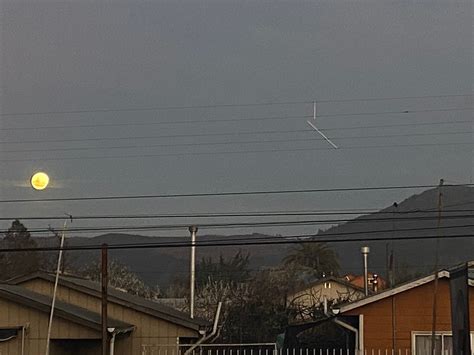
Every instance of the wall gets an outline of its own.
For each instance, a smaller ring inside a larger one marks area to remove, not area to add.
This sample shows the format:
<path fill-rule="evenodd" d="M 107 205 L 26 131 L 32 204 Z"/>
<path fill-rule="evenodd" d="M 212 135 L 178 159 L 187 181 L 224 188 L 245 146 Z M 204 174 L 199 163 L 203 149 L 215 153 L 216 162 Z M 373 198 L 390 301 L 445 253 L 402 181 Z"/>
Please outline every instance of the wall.
<path fill-rule="evenodd" d="M 326 289 L 324 283 L 319 284 L 295 293 L 288 298 L 289 302 L 299 306 L 309 307 L 323 303 L 324 297 L 329 300 L 344 299 L 355 300 L 364 296 L 364 293 L 334 281 L 326 281 L 331 286 Z"/>
<path fill-rule="evenodd" d="M 44 355 L 46 344 L 49 314 L 6 300 L 0 299 L 0 326 L 3 327 L 29 325 L 25 338 L 25 354 L 32 355 Z M 100 335 L 100 333 L 83 326 L 59 318 L 55 318 L 52 328 L 51 339 L 58 339 L 77 338 L 97 339 Z M 21 330 L 17 338 L 13 340 L 5 342 L 0 342 L 0 355 L 17 355 L 21 354 Z"/>
<path fill-rule="evenodd" d="M 140 354 L 142 344 L 147 345 L 158 345 L 163 344 L 176 345 L 178 337 L 198 337 L 197 331 L 195 331 L 132 309 L 113 302 L 109 302 L 108 311 L 108 316 L 114 319 L 123 321 L 136 326 L 131 336 L 117 342 L 115 354 L 118 355 Z M 100 298 L 88 295 L 64 286 L 58 284 L 57 299 L 69 303 L 100 313 L 101 311 L 101 302 Z M 53 291 L 53 283 L 40 279 L 34 279 L 23 283 L 22 286 L 36 292 L 43 294 L 51 295 Z"/>
<path fill-rule="evenodd" d="M 364 314 L 364 347 L 368 349 L 411 349 L 411 339 L 412 331 L 431 331 L 432 323 L 433 291 L 434 281 L 382 300 L 344 313 L 344 315 L 355 315 Z M 445 279 L 440 279 L 438 286 L 437 311 L 437 331 L 451 331 L 451 317 L 449 285 L 449 281 Z M 473 287 L 469 287 L 470 307 L 470 327 L 474 330 L 474 294 Z"/>

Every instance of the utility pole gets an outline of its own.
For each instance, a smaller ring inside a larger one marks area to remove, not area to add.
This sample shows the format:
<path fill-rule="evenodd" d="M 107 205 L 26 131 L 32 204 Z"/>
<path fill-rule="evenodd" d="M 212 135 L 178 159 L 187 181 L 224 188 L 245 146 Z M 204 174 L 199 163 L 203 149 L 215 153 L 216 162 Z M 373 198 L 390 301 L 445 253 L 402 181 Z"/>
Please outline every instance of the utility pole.
<path fill-rule="evenodd" d="M 102 355 L 108 355 L 108 339 L 107 320 L 108 316 L 107 311 L 108 300 L 107 302 L 108 290 L 108 245 L 104 243 L 101 249 L 101 296 L 102 304 L 101 315 L 102 337 Z"/>
<path fill-rule="evenodd" d="M 438 272 L 439 256 L 439 246 L 441 234 L 441 230 L 442 204 L 442 197 L 443 199 L 442 187 L 445 180 L 441 179 L 438 188 L 438 219 L 437 223 L 438 231 L 438 237 L 436 241 L 435 260 L 435 274 L 433 296 L 432 323 L 431 346 L 431 355 L 436 355 L 436 336 L 437 314 L 437 301 L 439 270 Z"/>
<path fill-rule="evenodd" d="M 195 252 L 196 234 L 198 230 L 198 228 L 194 225 L 189 227 L 189 230 L 191 234 L 191 245 L 190 268 L 190 317 L 194 319 L 194 309 L 195 287 Z"/>
<path fill-rule="evenodd" d="M 52 328 L 52 325 L 56 300 L 57 289 L 58 287 L 59 275 L 61 271 L 62 262 L 63 254 L 63 250 L 66 232 L 67 224 L 67 220 L 65 220 L 61 237 L 59 253 L 57 267 L 55 278 L 55 282 L 53 291 L 51 309 L 47 333 L 46 348 L 45 355 L 49 355 L 50 351 L 50 340 Z M 72 217 L 70 216 L 70 217 L 72 221 Z"/>

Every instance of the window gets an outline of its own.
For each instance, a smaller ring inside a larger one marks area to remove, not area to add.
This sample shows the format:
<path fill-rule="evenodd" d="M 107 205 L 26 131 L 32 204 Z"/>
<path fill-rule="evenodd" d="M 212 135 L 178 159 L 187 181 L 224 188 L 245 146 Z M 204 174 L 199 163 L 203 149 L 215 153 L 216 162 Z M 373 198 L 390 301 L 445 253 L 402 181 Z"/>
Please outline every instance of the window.
<path fill-rule="evenodd" d="M 16 337 L 18 332 L 18 328 L 0 328 L 0 342 L 5 342 L 10 340 Z"/>
<path fill-rule="evenodd" d="M 325 290 L 326 289 L 330 289 L 331 287 L 331 283 L 329 282 L 325 282 L 324 285 Z"/>
<path fill-rule="evenodd" d="M 452 336 L 445 334 L 439 334 L 435 336 L 435 341 L 436 355 L 452 355 L 453 351 L 452 346 Z M 414 349 L 416 355 L 430 354 L 431 344 L 431 334 L 414 334 Z"/>
<path fill-rule="evenodd" d="M 412 332 L 412 347 L 414 355 L 421 355 L 430 354 L 431 346 L 431 332 Z M 453 355 L 453 341 L 451 332 L 438 332 L 435 337 L 436 355 Z M 474 332 L 471 332 L 471 348 L 474 344 Z"/>

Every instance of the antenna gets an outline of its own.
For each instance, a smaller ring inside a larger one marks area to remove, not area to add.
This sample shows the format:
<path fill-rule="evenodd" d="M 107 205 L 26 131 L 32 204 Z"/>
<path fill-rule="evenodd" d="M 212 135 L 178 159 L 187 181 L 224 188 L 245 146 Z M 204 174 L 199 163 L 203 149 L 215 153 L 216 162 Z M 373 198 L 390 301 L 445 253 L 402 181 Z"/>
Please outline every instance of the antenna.
<path fill-rule="evenodd" d="M 317 102 L 315 101 L 313 101 L 313 122 L 312 122 L 308 120 L 307 123 L 320 135 L 330 144 L 333 148 L 338 149 L 338 146 L 331 141 L 321 130 L 319 130 L 315 124 L 317 115 Z"/>

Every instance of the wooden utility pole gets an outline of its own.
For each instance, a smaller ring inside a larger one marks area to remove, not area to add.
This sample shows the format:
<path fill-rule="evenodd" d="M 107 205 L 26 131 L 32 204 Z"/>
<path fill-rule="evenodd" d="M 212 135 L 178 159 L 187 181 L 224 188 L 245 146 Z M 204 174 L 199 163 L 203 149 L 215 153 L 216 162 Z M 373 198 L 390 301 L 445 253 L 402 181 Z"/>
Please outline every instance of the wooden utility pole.
<path fill-rule="evenodd" d="M 108 277 L 108 248 L 107 244 L 102 244 L 101 253 L 101 298 L 102 302 L 101 315 L 102 337 L 102 355 L 108 355 L 108 341 L 107 318 L 107 306 L 108 302 L 107 299 Z"/>

